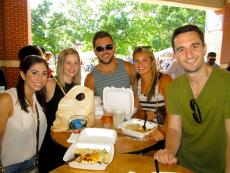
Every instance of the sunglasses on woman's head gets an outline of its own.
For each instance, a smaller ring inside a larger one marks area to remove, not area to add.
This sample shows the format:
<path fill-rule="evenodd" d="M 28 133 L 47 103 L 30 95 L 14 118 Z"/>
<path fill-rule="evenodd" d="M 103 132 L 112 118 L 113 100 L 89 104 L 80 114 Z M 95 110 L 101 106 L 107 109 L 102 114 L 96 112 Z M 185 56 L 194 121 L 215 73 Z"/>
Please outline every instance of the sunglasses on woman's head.
<path fill-rule="evenodd" d="M 96 47 L 95 49 L 98 53 L 99 52 L 107 50 L 112 50 L 113 49 L 113 45 L 111 44 L 107 45 L 105 45 Z"/>

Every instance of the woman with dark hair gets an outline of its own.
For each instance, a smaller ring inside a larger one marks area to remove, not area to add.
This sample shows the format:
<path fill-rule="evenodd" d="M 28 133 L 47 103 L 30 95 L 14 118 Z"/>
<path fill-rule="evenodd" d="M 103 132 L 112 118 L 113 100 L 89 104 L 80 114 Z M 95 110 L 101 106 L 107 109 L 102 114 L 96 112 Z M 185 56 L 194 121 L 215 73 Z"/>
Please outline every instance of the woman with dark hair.
<path fill-rule="evenodd" d="M 66 48 L 61 51 L 58 58 L 57 67 L 57 71 L 56 69 L 57 76 L 52 78 L 48 79 L 46 87 L 46 105 L 45 103 L 46 111 L 46 115 L 48 126 L 44 141 L 39 156 L 39 168 L 42 173 L 47 173 L 55 168 L 64 164 L 63 158 L 65 151 L 66 153 L 66 148 L 56 144 L 51 138 L 50 134 L 51 126 L 52 126 L 56 116 L 56 110 L 57 112 L 59 102 L 72 87 L 76 85 L 80 85 L 81 79 L 80 57 L 78 53 L 75 49 L 71 48 Z"/>
<path fill-rule="evenodd" d="M 33 55 L 29 55 L 22 60 L 20 64 L 20 69 L 19 80 L 16 88 L 12 88 L 5 91 L 0 95 L 0 116 L 1 114 L 0 123 L 0 148 L 1 164 L 0 168 L 5 169 L 6 173 L 19 173 L 24 171 L 35 165 L 36 161 L 36 148 L 40 149 L 44 137 L 47 126 L 46 118 L 42 107 L 38 101 L 35 93 L 41 90 L 45 85 L 47 81 L 47 74 L 48 66 L 45 60 L 40 56 Z M 44 97 L 45 94 L 40 94 L 39 97 Z M 39 141 L 36 140 L 38 136 Z M 44 100 L 44 98 L 39 99 Z M 37 134 L 37 129 L 39 130 Z"/>
<path fill-rule="evenodd" d="M 6 79 L 4 73 L 2 69 L 0 69 L 0 87 L 3 87 L 1 88 L 0 88 L 0 92 L 7 89 L 7 84 Z"/>
<path fill-rule="evenodd" d="M 167 86 L 172 79 L 169 75 L 160 73 L 161 72 L 157 69 L 156 60 L 152 51 L 150 47 L 142 46 L 138 46 L 140 47 L 136 47 L 133 53 L 133 58 L 135 73 L 134 83 L 133 90 L 134 88 L 134 93 L 137 99 L 136 104 L 138 108 L 138 112 L 136 113 L 135 117 L 143 119 L 146 117 L 148 121 L 153 121 L 161 125 L 163 125 L 166 118 L 166 103 L 165 105 L 166 97 L 166 90 Z M 162 128 L 162 131 L 156 130 L 150 137 L 157 141 L 165 139 L 163 134 L 164 128 Z"/>

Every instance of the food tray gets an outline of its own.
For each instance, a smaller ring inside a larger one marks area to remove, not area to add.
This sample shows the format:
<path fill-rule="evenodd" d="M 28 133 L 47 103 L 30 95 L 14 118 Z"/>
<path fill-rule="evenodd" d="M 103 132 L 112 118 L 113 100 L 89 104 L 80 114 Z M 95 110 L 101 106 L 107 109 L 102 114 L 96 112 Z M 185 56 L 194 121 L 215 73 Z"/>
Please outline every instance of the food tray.
<path fill-rule="evenodd" d="M 86 128 L 81 131 L 81 132 L 78 139 L 79 142 L 95 143 L 110 144 L 115 144 L 117 137 L 117 132 L 115 130 L 102 128 Z"/>
<path fill-rule="evenodd" d="M 72 144 L 67 151 L 64 156 L 63 159 L 65 162 L 69 160 L 74 157 L 74 156 L 76 149 L 82 149 L 86 148 L 95 149 L 99 149 L 103 150 L 104 149 L 108 152 L 109 152 L 111 157 L 108 164 L 90 163 L 81 163 L 74 161 L 72 161 L 68 163 L 70 167 L 82 169 L 95 170 L 104 170 L 109 163 L 113 160 L 114 152 L 114 145 L 116 141 L 117 137 L 117 133 L 115 130 L 102 128 L 86 128 L 82 130 L 80 134 L 73 134 L 72 138 L 72 140 L 70 139 L 67 140 L 73 142 Z M 76 138 L 74 142 L 73 141 L 74 137 L 73 136 L 76 135 Z"/>
<path fill-rule="evenodd" d="M 139 132 L 131 130 L 126 128 L 127 125 L 134 124 L 140 124 L 142 126 L 144 124 L 144 120 L 138 119 L 131 119 L 129 120 L 124 122 L 117 127 L 123 132 L 123 133 L 128 135 L 131 136 L 141 139 L 145 137 L 153 131 L 157 129 L 158 125 L 156 123 L 148 121 L 146 121 L 146 128 L 148 129 L 152 129 L 146 132 Z"/>
<path fill-rule="evenodd" d="M 86 148 L 93 149 L 98 149 L 102 150 L 105 149 L 109 154 L 110 152 L 110 159 L 108 164 L 100 163 L 80 163 L 76 161 L 72 161 L 68 163 L 70 167 L 74 168 L 90 170 L 105 170 L 107 166 L 107 165 L 111 163 L 114 157 L 114 148 L 113 144 L 96 144 L 90 143 L 78 142 L 74 142 L 69 148 L 62 159 L 66 162 L 72 158 L 73 158 L 75 153 L 76 149 L 82 149 Z"/>

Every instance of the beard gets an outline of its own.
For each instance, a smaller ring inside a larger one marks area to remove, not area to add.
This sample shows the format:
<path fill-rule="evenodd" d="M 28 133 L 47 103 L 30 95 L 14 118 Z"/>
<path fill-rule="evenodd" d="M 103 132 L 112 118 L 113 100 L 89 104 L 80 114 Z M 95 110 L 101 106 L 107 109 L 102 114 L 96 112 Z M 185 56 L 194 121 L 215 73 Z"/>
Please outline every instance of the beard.
<path fill-rule="evenodd" d="M 105 65 L 108 64 L 109 64 L 113 61 L 114 57 L 113 55 L 109 60 L 110 61 L 104 61 L 103 59 L 99 59 L 99 62 Z"/>

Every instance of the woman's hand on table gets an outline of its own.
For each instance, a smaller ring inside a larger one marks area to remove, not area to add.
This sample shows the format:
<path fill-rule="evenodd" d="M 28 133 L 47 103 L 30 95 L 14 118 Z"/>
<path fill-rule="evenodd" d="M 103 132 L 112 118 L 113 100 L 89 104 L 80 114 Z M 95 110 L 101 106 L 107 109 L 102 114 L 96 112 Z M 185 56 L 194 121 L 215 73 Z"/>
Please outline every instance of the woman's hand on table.
<path fill-rule="evenodd" d="M 160 163 L 165 164 L 176 164 L 178 162 L 178 158 L 176 156 L 166 149 L 161 149 L 157 151 L 154 155 L 154 159 L 158 160 Z"/>

